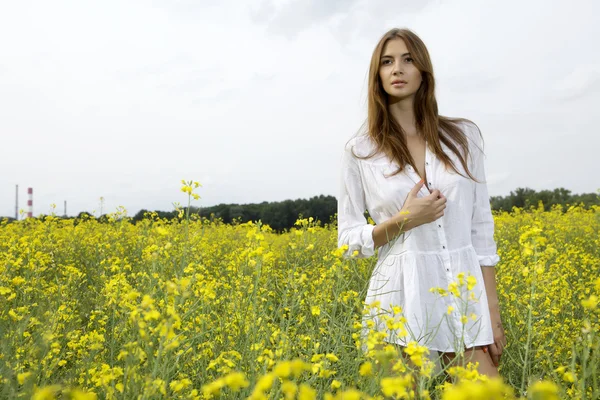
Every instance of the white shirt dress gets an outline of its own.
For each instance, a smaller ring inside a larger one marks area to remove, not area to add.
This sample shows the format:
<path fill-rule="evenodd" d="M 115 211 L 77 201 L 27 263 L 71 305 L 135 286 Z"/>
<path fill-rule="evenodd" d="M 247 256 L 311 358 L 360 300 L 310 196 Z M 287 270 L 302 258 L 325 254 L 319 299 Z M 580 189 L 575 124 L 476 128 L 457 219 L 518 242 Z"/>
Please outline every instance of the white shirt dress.
<path fill-rule="evenodd" d="M 444 352 L 457 352 L 460 347 L 472 347 L 494 343 L 491 321 L 482 273 L 480 266 L 495 266 L 500 260 L 494 238 L 494 225 L 486 183 L 481 139 L 478 128 L 472 123 L 461 122 L 460 127 L 466 133 L 470 154 L 467 163 L 471 172 L 481 183 L 477 183 L 450 170 L 431 152 L 426 143 L 425 169 L 429 187 L 440 191 L 447 199 L 444 215 L 435 221 L 413 228 L 378 249 L 378 259 L 371 276 L 365 301 L 368 305 L 378 300 L 380 308 L 366 307 L 370 311 L 363 319 L 363 336 L 367 333 L 367 320 L 375 322 L 373 329 L 388 333 L 385 341 L 405 346 L 413 340 L 429 349 Z M 344 257 L 367 258 L 375 254 L 372 232 L 375 226 L 368 223 L 364 215 L 365 208 L 376 224 L 384 222 L 400 211 L 409 192 L 421 178 L 410 164 L 398 175 L 385 177 L 397 170 L 397 164 L 381 153 L 364 160 L 353 157 L 351 149 L 361 157 L 371 153 L 375 146 L 366 135 L 352 137 L 342 156 L 340 193 L 338 199 L 338 247 L 349 245 Z M 381 315 L 387 313 L 392 316 L 392 306 L 401 306 L 403 320 L 406 335 L 399 329 L 388 329 Z M 456 291 L 461 297 L 448 293 L 444 297 L 436 288 L 448 289 L 452 282 L 461 283 L 460 273 L 464 284 L 457 287 Z M 458 157 L 441 142 L 444 152 L 449 155 L 457 169 L 465 174 Z M 467 280 L 469 274 L 476 278 L 476 284 L 468 291 Z M 428 196 L 429 191 L 424 184 L 416 197 Z"/>

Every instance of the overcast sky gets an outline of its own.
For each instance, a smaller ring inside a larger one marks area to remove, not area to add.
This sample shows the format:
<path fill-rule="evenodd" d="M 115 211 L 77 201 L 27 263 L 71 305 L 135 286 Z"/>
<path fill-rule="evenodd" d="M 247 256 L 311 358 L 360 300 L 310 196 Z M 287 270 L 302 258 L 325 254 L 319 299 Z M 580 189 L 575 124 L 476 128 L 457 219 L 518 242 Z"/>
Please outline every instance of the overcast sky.
<path fill-rule="evenodd" d="M 423 39 L 432 57 L 440 115 L 469 118 L 479 125 L 485 138 L 489 195 L 507 195 L 519 186 L 537 190 L 564 187 L 576 193 L 595 192 L 599 187 L 600 55 L 598 51 L 600 2 L 596 1 L 362 0 L 188 0 L 18 1 L 0 0 L 0 216 L 15 216 L 15 184 L 19 184 L 20 208 L 26 209 L 27 186 L 34 188 L 34 215 L 49 213 L 51 203 L 57 204 L 57 214 L 63 214 L 63 200 L 68 202 L 68 215 L 100 209 L 100 197 L 104 197 L 104 213 L 123 205 L 131 216 L 141 209 L 172 210 L 172 203 L 186 201 L 179 189 L 181 179 L 195 179 L 203 185 L 197 206 L 307 198 L 321 194 L 338 196 L 340 159 L 345 142 L 358 130 L 366 115 L 367 72 L 372 50 L 383 33 L 393 27 L 408 27 Z"/>

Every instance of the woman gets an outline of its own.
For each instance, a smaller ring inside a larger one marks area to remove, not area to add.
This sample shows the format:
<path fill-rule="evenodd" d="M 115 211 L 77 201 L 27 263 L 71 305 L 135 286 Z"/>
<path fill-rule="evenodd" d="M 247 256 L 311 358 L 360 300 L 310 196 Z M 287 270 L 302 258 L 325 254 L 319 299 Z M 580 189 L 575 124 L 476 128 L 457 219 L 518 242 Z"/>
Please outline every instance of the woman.
<path fill-rule="evenodd" d="M 378 302 L 380 309 L 372 308 L 368 316 L 375 324 L 374 329 L 389 332 L 386 341 L 404 347 L 411 340 L 416 340 L 433 352 L 438 351 L 446 364 L 459 361 L 457 355 L 462 348 L 466 361 L 479 362 L 479 372 L 491 377 L 497 376 L 500 357 L 507 343 L 501 321 L 495 281 L 495 265 L 500 261 L 493 236 L 494 226 L 485 179 L 482 136 L 477 126 L 469 120 L 438 115 L 432 64 L 427 50 L 421 39 L 408 29 L 392 29 L 381 38 L 372 55 L 369 74 L 367 131 L 350 139 L 346 146 L 342 163 L 342 180 L 338 205 L 338 246 L 348 245 L 345 257 L 370 257 L 379 248 L 378 261 L 370 279 L 366 303 Z M 406 331 L 387 331 L 381 313 L 392 313 L 392 306 L 402 310 Z M 366 208 L 377 225 L 369 225 L 363 214 Z M 454 282 L 461 283 L 448 293 Z"/>

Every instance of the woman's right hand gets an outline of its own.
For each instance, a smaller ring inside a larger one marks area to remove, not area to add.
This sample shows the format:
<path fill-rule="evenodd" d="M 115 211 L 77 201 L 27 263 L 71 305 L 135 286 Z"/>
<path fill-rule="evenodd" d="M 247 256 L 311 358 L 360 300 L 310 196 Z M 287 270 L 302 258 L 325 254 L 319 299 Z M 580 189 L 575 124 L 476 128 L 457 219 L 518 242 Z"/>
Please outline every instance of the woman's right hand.
<path fill-rule="evenodd" d="M 447 199 L 438 189 L 434 189 L 429 195 L 422 197 L 416 197 L 424 183 L 422 179 L 412 188 L 407 197 L 402 208 L 398 214 L 401 220 L 405 219 L 411 228 L 434 221 L 444 215 L 444 210 L 446 206 Z"/>

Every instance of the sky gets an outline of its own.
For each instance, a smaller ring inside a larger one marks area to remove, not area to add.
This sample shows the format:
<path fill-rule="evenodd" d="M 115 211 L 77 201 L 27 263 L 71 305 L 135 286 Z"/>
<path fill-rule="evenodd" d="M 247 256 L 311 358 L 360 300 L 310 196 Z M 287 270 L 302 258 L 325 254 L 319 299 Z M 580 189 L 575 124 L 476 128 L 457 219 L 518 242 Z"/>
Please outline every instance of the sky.
<path fill-rule="evenodd" d="M 190 0 L 16 1 L 0 0 L 0 216 L 15 216 L 15 185 L 19 185 L 19 209 L 27 209 L 27 187 L 34 188 L 34 214 L 62 213 L 67 200 L 67 214 L 113 212 L 122 205 L 130 216 L 142 209 L 171 211 L 175 202 L 187 204 L 186 195 L 180 191 L 182 179 L 199 181 L 203 186 L 195 191 L 202 197 L 191 205 L 205 207 L 223 203 L 244 204 L 338 194 L 341 156 L 346 141 L 358 131 L 366 116 L 367 73 L 371 55 L 381 36 L 392 27 L 409 28 L 424 41 L 432 59 L 440 115 L 474 120 L 484 134 L 489 195 L 503 197 L 520 186 L 539 190 L 563 187 L 575 193 L 590 193 L 599 189 L 600 60 L 598 50 L 600 2 L 594 0 L 546 1 L 412 0 Z"/>

